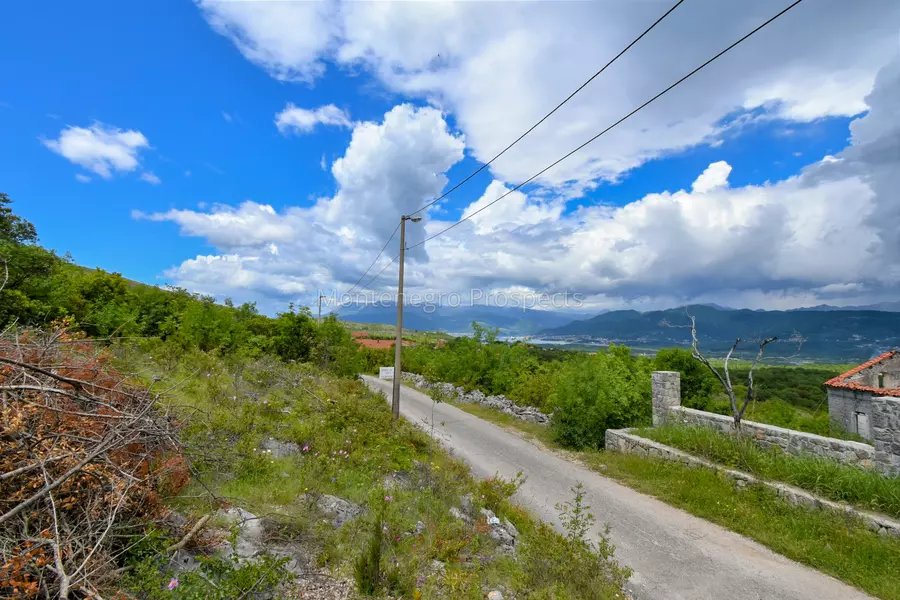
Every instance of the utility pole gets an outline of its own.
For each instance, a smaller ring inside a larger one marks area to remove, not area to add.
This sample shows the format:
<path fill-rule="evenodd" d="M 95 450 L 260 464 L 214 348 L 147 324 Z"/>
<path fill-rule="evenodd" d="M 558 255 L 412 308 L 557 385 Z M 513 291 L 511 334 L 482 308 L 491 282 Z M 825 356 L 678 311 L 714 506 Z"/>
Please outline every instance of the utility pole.
<path fill-rule="evenodd" d="M 404 278 L 405 246 L 405 224 L 407 220 L 414 222 L 420 222 L 422 217 L 413 217 L 406 215 L 402 215 L 400 225 L 400 240 L 399 271 L 397 305 L 397 324 L 395 346 L 395 354 L 392 401 L 392 414 L 395 421 L 399 418 L 401 373 L 402 325 L 403 304 L 404 300 L 403 292 Z"/>

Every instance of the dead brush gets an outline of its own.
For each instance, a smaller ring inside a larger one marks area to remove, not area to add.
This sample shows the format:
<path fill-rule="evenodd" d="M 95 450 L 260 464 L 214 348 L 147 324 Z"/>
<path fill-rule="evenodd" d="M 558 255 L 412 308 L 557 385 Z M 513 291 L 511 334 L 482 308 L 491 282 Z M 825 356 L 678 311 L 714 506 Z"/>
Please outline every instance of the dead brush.
<path fill-rule="evenodd" d="M 147 526 L 165 515 L 158 490 L 178 491 L 189 479 L 177 437 L 177 423 L 160 409 L 158 391 L 135 384 L 111 366 L 109 353 L 61 327 L 52 333 L 8 331 L 0 338 L 0 597 L 29 598 L 101 598 L 101 589 L 115 589 L 116 570 L 132 545 L 138 542 Z"/>

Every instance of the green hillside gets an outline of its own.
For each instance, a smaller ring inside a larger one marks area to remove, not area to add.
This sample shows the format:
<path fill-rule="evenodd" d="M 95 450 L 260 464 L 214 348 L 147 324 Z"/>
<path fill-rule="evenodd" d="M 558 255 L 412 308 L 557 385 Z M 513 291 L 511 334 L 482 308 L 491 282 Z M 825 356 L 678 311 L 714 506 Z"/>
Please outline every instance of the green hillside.
<path fill-rule="evenodd" d="M 748 357 L 755 353 L 754 339 L 777 335 L 780 341 L 767 347 L 767 353 L 774 357 L 796 356 L 798 360 L 830 361 L 843 363 L 862 361 L 886 350 L 900 346 L 900 313 L 872 311 L 775 311 L 723 310 L 701 304 L 662 311 L 639 312 L 631 310 L 611 312 L 543 331 L 542 336 L 563 337 L 575 340 L 591 338 L 645 348 L 659 348 L 690 345 L 689 314 L 696 318 L 698 334 L 702 348 L 714 354 L 725 353 L 739 336 L 745 340 L 737 356 Z M 797 333 L 805 339 L 799 352 L 796 344 L 786 341 Z"/>

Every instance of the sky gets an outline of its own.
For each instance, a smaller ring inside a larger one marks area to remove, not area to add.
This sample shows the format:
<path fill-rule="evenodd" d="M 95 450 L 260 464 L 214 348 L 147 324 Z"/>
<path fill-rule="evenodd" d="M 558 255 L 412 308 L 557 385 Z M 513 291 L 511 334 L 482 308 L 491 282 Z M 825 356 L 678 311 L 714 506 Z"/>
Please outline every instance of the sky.
<path fill-rule="evenodd" d="M 0 187 L 14 200 L 14 211 L 35 223 L 43 244 L 84 264 L 154 285 L 176 285 L 223 300 L 252 301 L 268 314 L 361 288 L 377 273 L 365 292 L 396 294 L 398 238 L 379 255 L 403 214 L 413 212 L 478 169 L 555 106 L 669 8 L 671 2 L 618 0 L 506 2 L 331 2 L 259 0 L 8 2 L 0 6 L 0 34 L 8 50 L 0 55 Z M 688 0 L 522 142 L 407 226 L 406 292 L 462 295 L 578 293 L 587 307 L 653 309 L 701 301 L 735 307 L 781 309 L 820 304 L 866 304 L 900 298 L 900 6 L 895 0 L 806 0 L 720 60 L 560 164 L 485 210 L 471 215 L 634 109 L 788 4 L 787 0 L 761 0 L 752 3 Z M 464 223 L 421 245 L 422 240 L 469 216 Z"/>

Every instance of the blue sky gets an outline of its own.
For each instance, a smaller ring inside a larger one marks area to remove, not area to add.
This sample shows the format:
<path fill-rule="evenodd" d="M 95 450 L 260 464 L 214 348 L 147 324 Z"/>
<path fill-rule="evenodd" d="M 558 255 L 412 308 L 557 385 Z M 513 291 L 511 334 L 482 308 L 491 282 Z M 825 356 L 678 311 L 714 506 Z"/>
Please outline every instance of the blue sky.
<path fill-rule="evenodd" d="M 426 5 L 405 11 L 388 4 L 324 5 L 313 15 L 305 2 L 92 1 L 81 3 L 6 3 L 0 12 L 6 52 L 0 56 L 0 188 L 13 198 L 15 210 L 36 224 L 43 243 L 87 266 L 97 266 L 148 283 L 171 282 L 217 296 L 256 300 L 269 312 L 293 300 L 304 303 L 320 289 L 346 289 L 372 260 L 398 217 L 464 177 L 560 99 L 664 6 L 654 3 L 607 15 L 600 6 L 491 3 L 488 14 L 469 15 L 470 5 Z M 824 234 L 849 235 L 838 211 L 843 205 L 859 212 L 854 250 L 844 254 L 863 262 L 880 233 L 865 217 L 882 209 L 871 173 L 825 173 L 853 141 L 851 124 L 867 119 L 876 76 L 891 64 L 887 28 L 874 30 L 872 17 L 897 17 L 895 5 L 873 2 L 866 16 L 849 18 L 806 7 L 805 21 L 788 22 L 631 123 L 517 196 L 492 209 L 412 257 L 411 275 L 422 291 L 467 289 L 476 284 L 501 289 L 584 291 L 597 306 L 664 305 L 693 300 L 772 307 L 823 300 L 852 303 L 891 293 L 896 281 L 864 273 L 843 257 L 829 268 L 795 264 L 795 256 L 831 246 Z M 723 20 L 698 41 L 681 38 L 698 20 L 688 5 L 567 107 L 495 165 L 458 191 L 422 225 L 428 234 L 453 221 L 484 195 L 511 186 L 601 128 L 779 6 L 768 0 L 750 11 L 707 10 L 705 18 Z M 134 163 L 92 170 L 106 150 L 60 151 L 67 128 L 134 134 L 147 142 L 129 153 Z M 777 213 L 785 222 L 781 248 L 761 260 L 763 269 L 733 261 L 756 228 Z M 341 125 L 320 122 L 308 130 L 276 127 L 276 117 L 292 105 L 303 111 L 331 105 L 348 119 Z M 671 248 L 699 248 L 715 257 L 671 268 Z M 710 223 L 724 220 L 740 241 L 721 253 L 709 242 L 720 238 Z M 845 47 L 831 48 L 817 36 L 844 27 Z M 674 210 L 679 224 L 660 236 L 654 219 Z M 708 167 L 714 184 L 691 188 Z M 798 212 L 799 193 L 816 208 Z M 577 31 L 588 16 L 603 26 Z M 824 215 L 811 226 L 809 212 Z M 373 284 L 389 293 L 390 281 Z M 717 270 L 747 274 L 721 277 Z M 345 168 L 331 172 L 338 158 Z"/>

